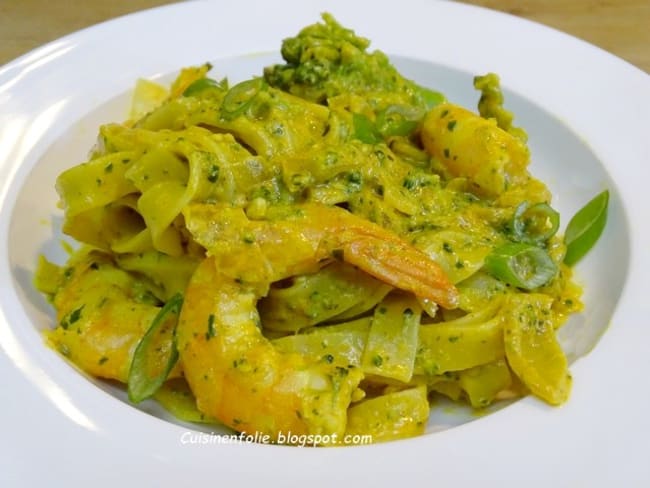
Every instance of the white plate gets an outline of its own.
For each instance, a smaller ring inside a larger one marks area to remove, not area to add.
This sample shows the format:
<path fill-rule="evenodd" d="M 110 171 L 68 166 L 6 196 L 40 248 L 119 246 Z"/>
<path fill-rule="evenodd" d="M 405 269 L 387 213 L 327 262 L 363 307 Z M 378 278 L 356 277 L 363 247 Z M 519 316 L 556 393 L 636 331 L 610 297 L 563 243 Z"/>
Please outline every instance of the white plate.
<path fill-rule="evenodd" d="M 410 482 L 465 486 L 464 482 L 581 485 L 650 480 L 650 429 L 648 375 L 650 371 L 650 301 L 646 297 L 650 269 L 647 191 L 650 155 L 650 76 L 589 44 L 535 24 L 486 10 L 455 3 L 414 0 L 362 2 L 341 1 L 240 0 L 236 2 L 186 2 L 118 19 L 55 41 L 0 68 L 0 373 L 3 381 L 0 396 L 0 485 L 116 485 L 153 486 L 228 482 L 246 486 L 308 483 L 312 486 L 337 481 L 379 486 Z M 137 77 L 158 77 L 209 60 L 233 79 L 255 74 L 277 54 L 249 56 L 278 51 L 281 40 L 316 20 L 324 9 L 373 42 L 372 46 L 388 52 L 408 75 L 442 90 L 454 101 L 474 106 L 471 75 L 491 71 L 500 73 L 509 105 L 530 135 L 535 173 L 549 182 L 562 215 L 569 215 L 600 189 L 611 189 L 610 223 L 597 249 L 580 264 L 577 272 L 586 285 L 587 313 L 571 320 L 570 354 L 577 355 L 589 348 L 611 320 L 611 324 L 593 351 L 573 363 L 574 388 L 571 400 L 561 408 L 549 408 L 531 397 L 471 423 L 404 441 L 354 448 L 308 449 L 262 445 L 224 445 L 200 443 L 211 438 L 187 434 L 187 429 L 136 410 L 90 382 L 43 345 L 38 331 L 50 325 L 53 317 L 46 303 L 30 286 L 38 253 L 56 257 L 59 220 L 52 184 L 58 171 L 83 160 L 94 138 L 97 124 L 125 117 L 129 90 Z"/>

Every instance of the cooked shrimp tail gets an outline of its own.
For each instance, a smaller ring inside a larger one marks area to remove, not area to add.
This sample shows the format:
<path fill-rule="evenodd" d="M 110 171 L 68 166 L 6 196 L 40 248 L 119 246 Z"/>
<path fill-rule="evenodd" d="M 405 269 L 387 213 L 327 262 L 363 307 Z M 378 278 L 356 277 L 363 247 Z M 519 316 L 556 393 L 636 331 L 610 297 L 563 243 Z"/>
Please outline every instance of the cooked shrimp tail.
<path fill-rule="evenodd" d="M 345 260 L 381 280 L 396 287 L 413 293 L 417 296 L 437 303 L 448 309 L 454 309 L 458 304 L 458 293 L 440 266 L 419 250 L 398 241 L 387 241 L 374 236 L 362 239 L 354 240 L 342 246 Z"/>
<path fill-rule="evenodd" d="M 251 282 L 275 281 L 317 269 L 328 259 L 341 259 L 358 267 L 369 274 L 397 288 L 414 293 L 418 297 L 431 300 L 446 308 L 456 308 L 458 301 L 458 292 L 439 265 L 424 253 L 410 245 L 395 234 L 344 209 L 317 204 L 301 204 L 273 209 L 263 221 L 248 220 L 243 210 L 220 204 L 196 204 L 188 207 L 184 213 L 187 225 L 197 241 L 215 256 L 220 270 L 230 276 Z M 237 250 L 244 251 L 239 258 L 233 255 Z M 248 245 L 242 250 L 242 242 Z"/>

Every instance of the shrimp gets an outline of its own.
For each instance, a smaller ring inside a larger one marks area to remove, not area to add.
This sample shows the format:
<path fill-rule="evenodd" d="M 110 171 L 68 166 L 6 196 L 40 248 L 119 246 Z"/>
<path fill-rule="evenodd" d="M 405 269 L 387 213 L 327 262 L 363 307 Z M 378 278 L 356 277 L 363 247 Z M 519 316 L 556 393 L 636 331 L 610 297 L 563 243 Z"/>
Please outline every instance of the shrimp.
<path fill-rule="evenodd" d="M 512 185 L 526 180 L 528 174 L 526 169 L 529 161 L 529 152 L 524 142 L 497 126 L 496 121 L 491 119 L 485 119 L 459 106 L 449 103 L 444 103 L 435 107 L 425 116 L 422 127 L 421 140 L 428 153 L 440 160 L 445 168 L 454 176 L 467 178 L 478 187 L 478 191 L 488 196 L 499 196 Z"/>
<path fill-rule="evenodd" d="M 87 373 L 93 376 L 127 382 L 130 366 L 136 346 L 159 311 L 158 301 L 144 282 L 116 266 L 108 254 L 98 251 L 80 252 L 61 272 L 59 287 L 54 294 L 53 301 L 57 311 L 58 326 L 53 330 L 46 332 L 48 342 L 56 349 Z M 163 370 L 167 357 L 167 350 L 157 350 L 152 360 L 155 368 Z M 180 376 L 180 367 L 176 366 L 170 374 L 170 378 Z"/>
<path fill-rule="evenodd" d="M 446 308 L 455 308 L 457 304 L 457 292 L 440 266 L 423 253 L 408 244 L 392 232 L 340 208 L 313 203 L 308 204 L 274 207 L 268 211 L 264 221 L 249 220 L 243 210 L 223 204 L 191 204 L 184 212 L 187 227 L 197 242 L 204 246 L 217 260 L 220 271 L 241 281 L 270 283 L 295 275 L 316 271 L 329 259 L 339 259 L 356 266 L 382 281 L 404 290 L 413 292 L 418 297 L 430 299 Z"/>
<path fill-rule="evenodd" d="M 268 221 L 249 221 L 242 210 L 222 205 L 197 205 L 189 206 L 185 213 L 186 223 L 196 239 L 208 249 L 209 256 L 199 266 L 190 281 L 176 331 L 177 343 L 185 376 L 196 397 L 199 410 L 218 419 L 228 426 L 240 432 L 265 434 L 277 440 L 282 433 L 307 434 L 344 434 L 347 418 L 347 409 L 352 399 L 359 397 L 358 384 L 364 376 L 360 369 L 327 356 L 315 361 L 297 353 L 281 353 L 261 334 L 256 302 L 268 291 L 270 283 L 319 267 L 331 259 L 341 259 L 391 285 L 435 301 L 446 307 L 454 307 L 458 300 L 457 291 L 435 262 L 391 233 L 342 209 L 314 204 L 298 205 L 267 214 Z"/>

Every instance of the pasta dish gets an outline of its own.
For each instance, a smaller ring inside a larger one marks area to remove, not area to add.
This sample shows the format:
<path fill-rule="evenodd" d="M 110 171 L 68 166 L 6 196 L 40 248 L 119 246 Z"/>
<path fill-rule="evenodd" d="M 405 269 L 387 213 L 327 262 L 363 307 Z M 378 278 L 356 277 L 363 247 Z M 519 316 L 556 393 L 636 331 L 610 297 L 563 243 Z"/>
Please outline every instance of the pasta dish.
<path fill-rule="evenodd" d="M 283 63 L 267 67 L 260 75 L 233 85 L 211 75 L 210 64 L 183 69 L 169 88 L 141 79 L 136 86 L 130 120 L 103 125 L 88 160 L 63 172 L 55 182 L 64 212 L 63 231 L 81 244 L 62 265 L 40 260 L 35 283 L 56 309 L 56 326 L 46 333 L 46 342 L 89 376 L 122 382 L 134 404 L 152 397 L 182 421 L 222 424 L 240 433 L 263 434 L 280 443 L 286 434 L 336 436 L 365 434 L 377 442 L 418 435 L 425 431 L 430 411 L 440 395 L 481 410 L 495 402 L 531 394 L 554 406 L 568 400 L 572 377 L 555 333 L 570 314 L 581 311 L 581 290 L 572 279 L 572 267 L 595 242 L 605 226 L 608 192 L 600 194 L 572 218 L 562 235 L 548 187 L 528 172 L 530 157 L 525 130 L 515 126 L 494 73 L 474 78 L 479 97 L 478 114 L 448 101 L 443 94 L 404 78 L 381 51 L 369 51 L 369 42 L 324 13 L 323 19 L 282 42 Z"/>

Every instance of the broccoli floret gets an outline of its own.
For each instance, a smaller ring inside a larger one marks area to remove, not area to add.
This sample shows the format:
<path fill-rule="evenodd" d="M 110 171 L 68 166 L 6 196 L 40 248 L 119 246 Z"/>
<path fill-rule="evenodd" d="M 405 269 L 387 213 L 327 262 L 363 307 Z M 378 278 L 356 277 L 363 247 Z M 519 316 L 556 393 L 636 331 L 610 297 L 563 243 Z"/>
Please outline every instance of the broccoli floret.
<path fill-rule="evenodd" d="M 403 77 L 390 62 L 385 54 L 379 51 L 368 52 L 369 41 L 356 35 L 353 31 L 342 26 L 328 13 L 322 15 L 323 22 L 306 27 L 297 36 L 283 40 L 281 52 L 286 64 L 267 67 L 264 73 L 267 82 L 271 85 L 298 96 L 317 103 L 325 103 L 327 99 L 345 93 L 362 94 L 372 92 L 383 92 L 402 93 L 413 99 L 416 104 L 423 99 L 420 87 Z"/>

